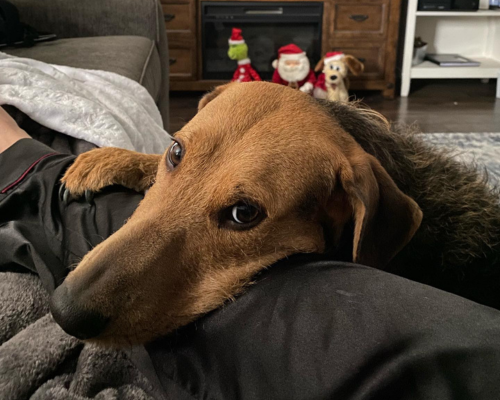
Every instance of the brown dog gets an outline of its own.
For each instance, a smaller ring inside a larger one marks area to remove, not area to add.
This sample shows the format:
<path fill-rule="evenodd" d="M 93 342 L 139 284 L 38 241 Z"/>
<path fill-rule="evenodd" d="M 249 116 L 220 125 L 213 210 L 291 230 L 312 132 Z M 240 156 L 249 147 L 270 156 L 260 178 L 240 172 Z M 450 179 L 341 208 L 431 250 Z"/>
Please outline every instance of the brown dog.
<path fill-rule="evenodd" d="M 333 103 L 325 106 L 303 93 L 278 85 L 256 82 L 221 86 L 201 100 L 198 115 L 176 134 L 174 143 L 163 156 L 147 155 L 111 148 L 98 149 L 80 156 L 62 179 L 73 195 L 80 195 L 87 189 L 96 191 L 111 183 L 123 184 L 138 190 L 148 188 L 157 169 L 156 180 L 133 215 L 123 227 L 88 254 L 54 294 L 51 307 L 56 319 L 64 329 L 68 320 L 91 314 L 107 322 L 91 334 L 96 341 L 116 344 L 147 341 L 188 323 L 241 292 L 258 271 L 291 254 L 330 251 L 334 259 L 350 260 L 401 273 L 407 266 L 413 278 L 425 281 L 416 271 L 438 270 L 442 261 L 453 263 L 446 246 L 461 245 L 452 235 L 463 229 L 459 216 L 445 227 L 440 219 L 447 211 L 434 212 L 410 244 L 400 252 L 415 234 L 422 220 L 422 213 L 417 203 L 401 191 L 378 160 L 362 148 L 352 135 L 367 149 L 381 159 L 400 186 L 415 197 L 422 197 L 424 180 L 430 180 L 420 159 L 423 145 L 419 142 L 390 132 L 386 123 L 375 112 L 361 111 L 352 106 Z M 447 170 L 463 167 L 451 160 L 442 166 L 437 158 L 443 176 Z M 422 202 L 427 208 L 437 208 L 441 201 L 430 196 Z M 487 200 L 488 192 L 477 183 L 477 196 Z M 402 144 L 395 158 L 389 153 L 399 140 Z M 474 249 L 479 259 L 490 244 Z M 454 189 L 460 193 L 460 185 L 453 181 Z M 467 211 L 461 203 L 455 207 Z M 440 181 L 435 190 L 445 186 Z"/>

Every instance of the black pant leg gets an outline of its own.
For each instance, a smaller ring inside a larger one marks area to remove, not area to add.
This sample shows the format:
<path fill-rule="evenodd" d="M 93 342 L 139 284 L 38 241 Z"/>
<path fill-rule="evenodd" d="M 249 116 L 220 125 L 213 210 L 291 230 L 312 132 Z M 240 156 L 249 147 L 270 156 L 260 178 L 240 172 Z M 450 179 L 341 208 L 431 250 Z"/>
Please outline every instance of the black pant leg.
<path fill-rule="evenodd" d="M 71 266 L 77 264 L 86 253 L 122 226 L 131 215 L 142 198 L 141 194 L 119 187 L 115 187 L 104 190 L 101 195 L 96 196 L 92 205 L 80 200 L 64 204 L 59 197 L 60 179 L 76 157 L 54 152 L 51 148 L 31 139 L 21 139 L 0 155 L 0 269 L 13 271 L 28 270 L 38 274 L 47 290 L 52 291 L 63 281 Z"/>
<path fill-rule="evenodd" d="M 454 400 L 458 399 L 481 400 L 500 399 L 500 312 L 448 293 L 377 270 L 353 264 L 329 262 L 310 262 L 313 255 L 279 262 L 264 273 L 259 281 L 235 301 L 167 337 L 146 346 L 166 393 L 176 393 L 178 399 L 207 398 L 249 400 L 272 399 L 294 400 L 325 399 L 360 400 Z"/>

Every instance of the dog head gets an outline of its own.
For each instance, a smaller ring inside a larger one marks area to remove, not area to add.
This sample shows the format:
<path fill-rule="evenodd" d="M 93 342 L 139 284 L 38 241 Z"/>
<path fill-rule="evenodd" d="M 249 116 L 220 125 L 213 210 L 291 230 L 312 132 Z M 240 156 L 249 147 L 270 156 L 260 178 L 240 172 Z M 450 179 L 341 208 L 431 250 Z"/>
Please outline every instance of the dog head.
<path fill-rule="evenodd" d="M 341 252 L 339 245 L 348 239 L 350 260 L 382 269 L 411 238 L 419 225 L 422 215 L 416 203 L 400 191 L 377 160 L 365 152 L 329 113 L 310 96 L 280 85 L 255 82 L 221 86 L 201 99 L 198 114 L 176 136 L 160 162 L 156 181 L 126 224 L 88 254 L 58 290 L 64 290 L 82 312 L 78 313 L 99 326 L 92 335 L 97 342 L 118 344 L 144 342 L 171 331 L 216 308 L 242 291 L 256 273 L 282 258 L 297 253 Z M 346 107 L 346 114 L 358 112 Z"/>
<path fill-rule="evenodd" d="M 324 58 L 319 61 L 315 68 L 316 72 L 322 71 L 325 75 L 325 82 L 329 84 L 337 84 L 346 78 L 349 72 L 356 76 L 360 75 L 364 69 L 364 64 L 362 63 L 356 58 L 350 55 L 345 55 L 341 58 L 337 58 L 332 60 L 325 63 Z"/>

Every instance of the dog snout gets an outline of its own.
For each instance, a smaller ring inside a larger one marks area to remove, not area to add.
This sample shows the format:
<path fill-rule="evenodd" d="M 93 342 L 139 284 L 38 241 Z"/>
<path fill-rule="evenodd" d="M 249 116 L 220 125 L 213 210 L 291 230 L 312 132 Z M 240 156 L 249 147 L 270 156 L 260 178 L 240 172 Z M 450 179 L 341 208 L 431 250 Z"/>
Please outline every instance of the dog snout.
<path fill-rule="evenodd" d="M 94 338 L 100 335 L 105 329 L 108 324 L 109 319 L 97 311 L 86 309 L 79 302 L 78 296 L 72 295 L 67 285 L 63 283 L 53 293 L 50 300 L 50 309 L 55 320 L 65 332 L 79 339 L 84 340 Z"/>
<path fill-rule="evenodd" d="M 331 75 L 329 79 L 332 81 L 333 81 L 337 80 L 338 76 L 336 75 Z"/>

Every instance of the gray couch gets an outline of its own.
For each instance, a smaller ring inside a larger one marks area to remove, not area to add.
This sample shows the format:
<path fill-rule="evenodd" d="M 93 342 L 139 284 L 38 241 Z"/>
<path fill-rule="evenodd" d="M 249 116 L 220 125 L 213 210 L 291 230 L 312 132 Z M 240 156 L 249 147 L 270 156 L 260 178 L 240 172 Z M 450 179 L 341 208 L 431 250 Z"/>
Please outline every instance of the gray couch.
<path fill-rule="evenodd" d="M 49 63 L 88 69 L 98 69 L 117 73 L 139 82 L 146 88 L 155 100 L 162 115 L 165 128 L 168 129 L 169 105 L 169 64 L 167 40 L 161 6 L 157 0 L 9 0 L 18 7 L 22 21 L 41 31 L 56 33 L 61 40 L 41 43 L 31 48 L 10 48 L 4 51 L 10 54 L 34 59 Z"/>

